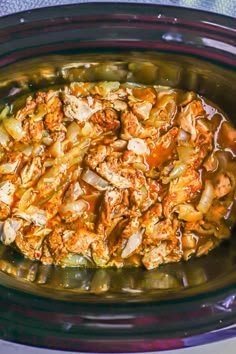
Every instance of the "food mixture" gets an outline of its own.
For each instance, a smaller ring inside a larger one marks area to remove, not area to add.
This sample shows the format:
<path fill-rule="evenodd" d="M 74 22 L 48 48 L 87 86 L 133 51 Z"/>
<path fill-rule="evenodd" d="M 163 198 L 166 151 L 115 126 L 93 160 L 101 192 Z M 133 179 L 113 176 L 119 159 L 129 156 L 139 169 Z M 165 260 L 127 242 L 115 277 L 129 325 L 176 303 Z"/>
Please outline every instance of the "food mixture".
<path fill-rule="evenodd" d="M 28 258 L 47 264 L 56 264 L 61 266 L 116 267 L 144 265 L 148 269 L 153 269 L 164 263 L 175 262 L 206 254 L 230 235 L 234 214 L 236 163 L 236 132 L 219 109 L 197 94 L 160 86 L 144 86 L 114 82 L 104 82 L 90 83 L 74 82 L 65 87 L 38 92 L 26 98 L 23 106 L 19 110 L 13 105 L 5 107 L 0 115 L 0 228 L 2 243 L 15 247 Z"/>

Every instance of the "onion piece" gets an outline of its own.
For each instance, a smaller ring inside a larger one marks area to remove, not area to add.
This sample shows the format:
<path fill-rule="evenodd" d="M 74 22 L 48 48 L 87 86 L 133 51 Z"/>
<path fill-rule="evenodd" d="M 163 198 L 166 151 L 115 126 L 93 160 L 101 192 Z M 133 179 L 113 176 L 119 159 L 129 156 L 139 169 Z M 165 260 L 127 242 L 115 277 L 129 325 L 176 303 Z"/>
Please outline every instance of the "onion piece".
<path fill-rule="evenodd" d="M 136 154 L 139 155 L 150 154 L 150 151 L 146 143 L 143 139 L 137 138 L 132 138 L 134 139 L 130 139 L 128 143 L 127 149 L 132 151 Z"/>
<path fill-rule="evenodd" d="M 187 145 L 183 145 L 177 146 L 177 151 L 179 158 L 180 161 L 185 163 L 190 164 L 195 158 L 196 152 L 194 148 L 191 144 L 185 144 Z"/>
<path fill-rule="evenodd" d="M 27 222 L 35 224 L 37 226 L 42 226 L 46 224 L 47 223 L 46 212 L 47 211 L 38 208 L 38 207 L 31 205 L 29 208 L 24 211 L 20 211 L 19 209 L 15 209 L 14 212 L 14 216 L 15 216 L 27 221 Z"/>
<path fill-rule="evenodd" d="M 60 265 L 64 266 L 73 267 L 84 267 L 89 265 L 89 261 L 83 256 L 76 254 L 74 254 L 70 253 L 69 255 L 64 258 L 60 260 Z"/>
<path fill-rule="evenodd" d="M 80 185 L 80 184 L 77 180 L 77 182 L 71 184 L 69 188 L 66 193 L 65 198 L 71 201 L 76 201 L 80 196 L 84 194 L 84 192 Z"/>
<path fill-rule="evenodd" d="M 0 144 L 5 147 L 7 147 L 8 144 L 10 140 L 10 136 L 9 135 L 2 125 L 0 125 Z"/>
<path fill-rule="evenodd" d="M 85 182 L 92 186 L 96 189 L 100 191 L 104 191 L 105 190 L 109 187 L 109 183 L 104 179 L 94 172 L 92 170 L 88 169 L 83 173 L 82 178 Z"/>
<path fill-rule="evenodd" d="M 208 240 L 208 241 L 198 247 L 198 249 L 196 253 L 196 256 L 199 257 L 203 255 L 204 254 L 208 254 L 211 249 L 212 249 L 214 245 L 213 240 Z"/>
<path fill-rule="evenodd" d="M 3 225 L 2 236 L 2 240 L 5 245 L 8 245 L 14 242 L 16 237 L 16 234 L 20 227 L 20 222 L 15 219 L 9 219 L 5 221 Z"/>
<path fill-rule="evenodd" d="M 34 147 L 32 152 L 34 156 L 39 156 L 43 154 L 45 150 L 45 147 L 42 145 L 38 145 L 34 146 Z"/>
<path fill-rule="evenodd" d="M 0 113 L 0 120 L 1 120 L 6 118 L 10 111 L 10 108 L 7 104 Z"/>
<path fill-rule="evenodd" d="M 4 127 L 8 133 L 10 135 L 17 141 L 19 141 L 24 137 L 25 133 L 22 127 L 22 122 L 12 117 L 11 118 L 7 118 L 3 120 L 3 123 Z"/>
<path fill-rule="evenodd" d="M 78 217 L 82 216 L 83 213 L 89 210 L 89 203 L 86 201 L 82 199 L 79 200 L 60 205 L 59 213 L 62 218 L 68 222 L 76 220 Z"/>
<path fill-rule="evenodd" d="M 64 164 L 68 164 L 68 168 L 72 167 L 73 165 L 81 163 L 86 152 L 88 148 L 90 143 L 90 139 L 86 139 L 86 140 L 80 142 L 80 144 L 74 147 L 65 154 L 55 160 L 55 164 L 58 165 Z"/>
<path fill-rule="evenodd" d="M 117 81 L 102 81 L 104 82 L 100 82 L 91 89 L 91 93 L 94 94 L 98 94 L 102 96 L 103 98 L 107 98 L 112 91 L 115 91 L 119 89 L 120 85 L 121 84 Z M 107 73 L 107 68 L 106 71 Z M 91 97 L 90 95 L 89 97 Z"/>
<path fill-rule="evenodd" d="M 78 137 L 81 133 L 81 128 L 76 122 L 72 122 L 68 127 L 67 129 L 66 138 L 68 140 L 74 144 L 78 143 Z"/>
<path fill-rule="evenodd" d="M 94 127 L 92 123 L 88 122 L 85 122 L 83 127 L 81 129 L 81 135 L 85 137 L 88 136 L 92 135 L 93 131 L 94 131 Z"/>
<path fill-rule="evenodd" d="M 187 93 L 182 93 L 179 95 L 179 99 L 178 103 L 181 107 L 185 106 L 195 99 L 196 99 L 196 93 L 192 92 L 185 92 Z"/>
<path fill-rule="evenodd" d="M 200 220 L 204 217 L 203 216 L 201 212 L 196 210 L 193 205 L 189 204 L 180 204 L 174 208 L 174 212 L 175 210 L 179 215 L 178 214 L 178 219 L 184 220 L 190 222 L 192 222 Z"/>
<path fill-rule="evenodd" d="M 205 185 L 205 187 L 202 193 L 201 198 L 197 206 L 197 210 L 204 214 L 207 213 L 207 212 L 211 206 L 212 203 L 214 198 L 215 198 L 214 188 L 212 183 L 210 180 L 206 180 Z"/>
<path fill-rule="evenodd" d="M 183 172 L 185 172 L 187 168 L 187 167 L 186 163 L 180 162 L 180 161 L 176 163 L 173 170 L 171 171 L 169 176 L 170 176 L 171 179 L 173 179 L 181 176 Z"/>
<path fill-rule="evenodd" d="M 42 139 L 42 143 L 46 145 L 46 146 L 50 146 L 53 142 L 53 139 L 49 136 L 44 136 Z"/>
<path fill-rule="evenodd" d="M 48 151 L 49 151 L 50 155 L 51 155 L 56 158 L 64 155 L 63 148 L 63 142 L 59 140 L 56 141 L 56 142 L 51 145 Z"/>
<path fill-rule="evenodd" d="M 37 113 L 35 113 L 30 116 L 31 122 L 38 121 L 42 120 L 43 118 L 47 113 L 47 109 L 44 104 L 38 104 L 37 107 Z"/>
<path fill-rule="evenodd" d="M 0 201 L 8 205 L 10 205 L 13 201 L 13 195 L 15 192 L 16 187 L 9 181 L 4 182 L 0 183 Z"/>
<path fill-rule="evenodd" d="M 46 211 L 38 208 L 38 207 L 31 205 L 26 211 L 31 217 L 32 222 L 37 226 L 41 226 L 46 224 L 47 220 L 46 215 Z"/>
<path fill-rule="evenodd" d="M 185 172 L 187 168 L 187 164 L 180 161 L 177 161 L 173 169 L 167 177 L 163 177 L 162 180 L 163 184 L 167 184 L 168 183 L 172 180 L 179 177 Z"/>
<path fill-rule="evenodd" d="M 193 233 L 189 233 L 187 232 L 183 234 L 181 240 L 182 242 L 182 246 L 184 250 L 187 249 L 194 249 L 196 246 L 198 240 L 198 236 L 197 236 Z"/>
<path fill-rule="evenodd" d="M 184 130 L 180 128 L 178 133 L 177 140 L 180 142 L 188 142 L 190 139 L 190 134 Z"/>
<path fill-rule="evenodd" d="M 110 259 L 110 254 L 108 246 L 104 241 L 105 240 L 99 239 L 101 237 L 97 235 L 97 240 L 91 244 L 92 252 L 92 258 L 96 265 L 100 267 L 105 267 Z"/>
<path fill-rule="evenodd" d="M 14 162 L 4 163 L 1 165 L 0 166 L 0 174 L 14 174 L 18 166 L 20 161 L 16 161 Z"/>
<path fill-rule="evenodd" d="M 25 147 L 21 150 L 24 155 L 28 156 L 28 157 L 32 155 L 33 149 L 32 145 L 26 145 L 28 146 L 23 146 Z"/>
<path fill-rule="evenodd" d="M 22 211 L 26 210 L 33 202 L 34 201 L 37 194 L 33 189 L 34 188 L 28 188 L 23 194 L 20 199 L 17 206 Z"/>
<path fill-rule="evenodd" d="M 43 238 L 48 235 L 52 232 L 52 229 L 48 228 L 40 227 L 38 228 L 40 229 L 34 230 L 34 236 L 40 237 L 44 237 Z"/>
<path fill-rule="evenodd" d="M 79 165 L 82 161 L 87 150 L 89 146 L 90 140 L 86 139 L 62 156 L 59 157 L 54 160 L 54 165 L 49 169 L 46 172 L 38 181 L 37 186 L 38 191 L 44 195 L 44 197 L 48 195 L 61 185 L 65 179 L 66 171 L 75 164 Z"/>
<path fill-rule="evenodd" d="M 126 244 L 126 245 L 122 252 L 121 256 L 122 258 L 126 258 L 130 256 L 140 245 L 142 242 L 142 238 L 144 231 L 144 229 L 140 229 L 129 238 L 127 243 Z"/>
<path fill-rule="evenodd" d="M 127 144 L 127 141 L 119 139 L 117 140 L 116 140 L 110 145 L 114 151 L 122 151 L 126 148 Z"/>
<path fill-rule="evenodd" d="M 14 209 L 14 216 L 18 218 L 20 218 L 28 222 L 29 223 L 33 222 L 32 221 L 31 218 L 32 217 L 25 212 L 26 211 L 21 211 L 17 209 Z"/>

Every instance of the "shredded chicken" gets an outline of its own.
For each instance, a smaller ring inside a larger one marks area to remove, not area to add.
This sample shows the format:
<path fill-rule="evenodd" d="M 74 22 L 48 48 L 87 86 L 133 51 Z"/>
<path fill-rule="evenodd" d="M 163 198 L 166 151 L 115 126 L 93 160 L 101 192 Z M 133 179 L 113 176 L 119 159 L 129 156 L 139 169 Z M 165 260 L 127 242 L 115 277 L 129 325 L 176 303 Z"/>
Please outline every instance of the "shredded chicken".
<path fill-rule="evenodd" d="M 109 146 L 103 145 L 99 145 L 95 147 L 93 151 L 92 149 L 89 154 L 86 156 L 85 160 L 88 166 L 89 166 L 93 169 L 95 169 L 100 163 L 104 161 L 106 157 L 110 154 L 111 150 Z"/>
<path fill-rule="evenodd" d="M 117 82 L 74 82 L 63 88 L 38 92 L 26 98 L 25 103 L 14 115 L 8 106 L 0 125 L 0 234 L 3 244 L 15 246 L 25 257 L 47 264 L 55 264 L 61 266 L 94 266 L 101 267 L 134 265 L 152 269 L 166 263 L 187 260 L 191 257 L 206 254 L 223 240 L 229 238 L 234 219 L 235 201 L 235 174 L 236 168 L 233 141 L 236 132 L 229 123 L 225 124 L 226 118 L 213 106 L 212 110 L 222 122 L 215 127 L 214 114 L 208 115 L 204 108 L 204 99 L 197 94 L 153 86 L 134 86 Z"/>

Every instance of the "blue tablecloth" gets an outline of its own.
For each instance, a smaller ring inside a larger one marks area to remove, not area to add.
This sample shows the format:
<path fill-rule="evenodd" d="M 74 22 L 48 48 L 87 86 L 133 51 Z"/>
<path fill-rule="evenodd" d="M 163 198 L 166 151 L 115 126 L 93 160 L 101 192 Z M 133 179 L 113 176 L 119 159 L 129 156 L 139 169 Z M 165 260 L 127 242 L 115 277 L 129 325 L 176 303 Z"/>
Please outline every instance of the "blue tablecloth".
<path fill-rule="evenodd" d="M 231 16 L 236 17 L 236 0 L 135 0 L 118 1 L 115 2 L 124 2 L 151 3 L 180 6 L 205 10 Z M 83 3 L 90 2 L 96 2 L 96 1 L 84 0 L 0 0 L 0 16 L 6 15 L 12 13 L 41 7 L 58 5 L 69 4 Z M 110 2 L 110 0 L 104 0 L 102 1 L 97 1 L 98 2 Z"/>

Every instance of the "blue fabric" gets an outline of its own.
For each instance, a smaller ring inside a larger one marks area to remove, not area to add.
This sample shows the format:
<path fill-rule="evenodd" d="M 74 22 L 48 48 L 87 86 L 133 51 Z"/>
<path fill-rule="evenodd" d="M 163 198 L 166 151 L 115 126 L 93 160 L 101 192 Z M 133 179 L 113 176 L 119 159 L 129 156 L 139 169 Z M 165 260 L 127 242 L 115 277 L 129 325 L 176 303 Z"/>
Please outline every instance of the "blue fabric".
<path fill-rule="evenodd" d="M 192 8 L 205 10 L 231 16 L 236 17 L 236 0 L 135 0 L 118 1 L 115 2 L 148 3 L 168 5 L 175 5 Z M 28 10 L 41 7 L 58 5 L 69 4 L 85 3 L 90 2 L 96 2 L 96 1 L 84 0 L 0 0 L 0 16 L 10 14 L 16 12 Z M 98 2 L 110 2 L 110 0 L 97 1 Z"/>

